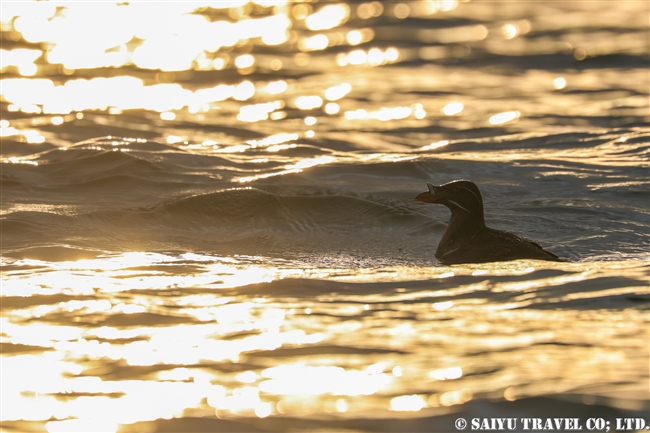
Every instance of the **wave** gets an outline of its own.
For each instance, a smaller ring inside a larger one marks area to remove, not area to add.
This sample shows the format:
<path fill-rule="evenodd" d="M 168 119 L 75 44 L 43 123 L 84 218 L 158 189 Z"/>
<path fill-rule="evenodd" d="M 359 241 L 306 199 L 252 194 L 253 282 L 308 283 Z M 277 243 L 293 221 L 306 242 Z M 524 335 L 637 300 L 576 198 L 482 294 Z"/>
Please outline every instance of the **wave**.
<path fill-rule="evenodd" d="M 576 134 L 528 135 L 451 142 L 436 149 L 391 153 L 332 150 L 326 138 L 319 145 L 297 143 L 293 149 L 298 155 L 247 145 L 232 150 L 183 147 L 151 141 L 102 137 L 82 142 L 65 150 L 53 149 L 29 156 L 30 163 L 3 165 L 3 249 L 8 250 L 51 243 L 103 249 L 105 242 L 119 250 L 144 246 L 157 250 L 198 248 L 204 251 L 244 254 L 319 255 L 330 257 L 354 257 L 362 261 L 418 261 L 431 257 L 450 217 L 447 208 L 414 202 L 415 195 L 425 189 L 425 182 L 442 183 L 463 177 L 477 181 L 484 195 L 487 224 L 534 239 L 561 256 L 577 261 L 591 257 L 618 257 L 647 253 L 647 210 L 642 199 L 648 188 L 645 158 L 649 137 L 646 131 L 614 130 Z M 604 155 L 617 155 L 618 164 L 605 165 Z M 305 158 L 315 164 L 299 165 Z"/>

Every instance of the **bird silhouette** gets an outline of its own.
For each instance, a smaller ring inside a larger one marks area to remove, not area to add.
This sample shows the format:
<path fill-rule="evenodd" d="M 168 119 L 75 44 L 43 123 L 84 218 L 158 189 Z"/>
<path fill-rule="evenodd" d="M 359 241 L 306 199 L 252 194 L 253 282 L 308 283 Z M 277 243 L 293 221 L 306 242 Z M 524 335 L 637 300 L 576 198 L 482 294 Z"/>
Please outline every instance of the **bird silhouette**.
<path fill-rule="evenodd" d="M 427 183 L 428 191 L 419 194 L 415 200 L 421 202 L 443 204 L 451 210 L 451 216 L 448 225 L 439 244 L 435 255 L 438 260 L 444 264 L 478 263 L 524 259 L 531 259 L 551 261 L 563 261 L 556 255 L 545 250 L 537 243 L 530 240 L 505 231 L 490 228 L 485 225 L 483 201 L 480 191 L 476 184 L 468 180 L 455 180 L 439 186 Z"/>

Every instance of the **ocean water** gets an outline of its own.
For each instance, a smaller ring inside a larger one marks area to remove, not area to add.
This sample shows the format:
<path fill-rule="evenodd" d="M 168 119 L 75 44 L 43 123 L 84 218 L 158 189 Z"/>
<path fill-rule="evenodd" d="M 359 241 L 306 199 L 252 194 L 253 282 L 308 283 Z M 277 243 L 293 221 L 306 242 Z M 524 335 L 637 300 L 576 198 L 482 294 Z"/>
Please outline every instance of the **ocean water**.
<path fill-rule="evenodd" d="M 572 418 L 586 431 L 623 431 L 628 418 L 639 419 L 628 431 L 650 425 L 649 245 L 650 199 L 648 164 L 650 149 L 649 6 L 647 2 L 410 2 L 288 3 L 277 1 L 213 3 L 3 3 L 1 217 L 2 281 L 0 347 L 2 431 L 149 432 L 198 431 L 448 432 L 477 429 L 494 430 L 493 418 L 516 420 L 509 431 L 548 431 L 547 419 Z M 472 179 L 482 189 L 487 225 L 534 239 L 566 262 L 521 261 L 444 266 L 433 257 L 450 215 L 447 208 L 413 201 L 429 182 L 440 184 L 456 179 Z"/>

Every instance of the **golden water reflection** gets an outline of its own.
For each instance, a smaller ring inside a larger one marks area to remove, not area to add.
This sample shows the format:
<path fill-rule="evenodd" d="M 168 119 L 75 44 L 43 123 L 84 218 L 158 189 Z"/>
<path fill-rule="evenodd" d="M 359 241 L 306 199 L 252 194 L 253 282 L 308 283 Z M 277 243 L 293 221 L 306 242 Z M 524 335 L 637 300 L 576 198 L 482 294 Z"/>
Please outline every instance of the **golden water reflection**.
<path fill-rule="evenodd" d="M 410 413 L 461 404 L 478 397 L 517 399 L 529 395 L 564 392 L 596 383 L 639 382 L 635 392 L 643 394 L 640 364 L 647 360 L 647 314 L 635 308 L 610 309 L 607 303 L 645 295 L 646 269 L 635 262 L 551 264 L 527 261 L 457 267 L 396 267 L 377 269 L 315 269 L 252 257 L 221 257 L 193 254 L 171 255 L 135 252 L 66 262 L 5 259 L 2 292 L 3 421 L 29 420 L 46 422 L 47 431 L 86 429 L 117 431 L 120 425 L 185 415 L 266 417 L 281 414 L 298 415 L 315 411 L 350 414 L 381 410 Z M 572 293 L 574 284 L 600 284 L 601 290 Z M 604 283 L 619 276 L 624 268 L 627 281 L 637 278 L 638 284 Z M 587 307 L 603 300 L 602 308 Z M 525 282 L 516 275 L 527 275 Z"/>
<path fill-rule="evenodd" d="M 514 400 L 533 395 L 581 392 L 610 404 L 630 408 L 621 391 L 638 402 L 647 401 L 648 319 L 640 304 L 647 301 L 647 274 L 638 262 L 550 264 L 526 261 L 461 267 L 317 268 L 265 258 L 134 252 L 70 261 L 2 258 L 2 421 L 37 420 L 49 431 L 116 431 L 125 423 L 185 416 L 254 417 L 321 415 L 353 416 L 384 411 L 422 415 L 477 399 Z M 280 162 L 274 170 L 238 172 L 233 181 L 245 183 L 332 163 L 397 162 L 422 157 L 399 147 L 406 153 L 342 152 L 288 158 L 281 153 L 305 146 L 299 140 L 339 130 L 359 141 L 373 134 L 365 128 L 394 128 L 414 122 L 425 132 L 409 145 L 420 152 L 443 151 L 436 158 L 517 162 L 550 158 L 547 148 L 448 151 L 466 140 L 428 134 L 441 126 L 451 131 L 514 124 L 542 133 L 543 124 L 527 124 L 534 115 L 591 116 L 621 105 L 634 114 L 647 108 L 646 71 L 609 69 L 553 71 L 532 70 L 505 78 L 516 97 L 503 99 L 503 76 L 484 70 L 456 70 L 452 65 L 386 69 L 393 63 L 469 56 L 476 42 L 488 52 L 517 56 L 570 50 L 579 61 L 594 53 L 594 41 L 579 41 L 580 33 L 569 31 L 565 41 L 521 37 L 547 18 L 414 31 L 420 47 L 382 45 L 370 20 L 384 15 L 397 20 L 430 16 L 456 9 L 457 1 L 331 4 L 233 0 L 228 2 L 100 3 L 4 2 L 1 29 L 6 39 L 32 47 L 0 50 L 1 96 L 11 116 L 0 121 L 0 136 L 35 145 L 46 143 L 46 128 L 74 131 L 87 110 L 103 110 L 121 127 L 122 111 L 144 109 L 154 112 L 163 141 L 196 154 L 207 153 L 230 159 L 243 154 L 253 163 Z M 614 131 L 592 147 L 553 149 L 555 160 L 638 166 L 638 134 Z M 228 124 L 246 128 L 257 122 L 263 138 L 223 140 L 221 135 L 200 136 L 201 123 Z M 130 144 L 147 140 L 107 138 L 80 144 L 91 150 L 131 151 Z M 645 52 L 643 43 L 627 41 L 630 35 L 612 38 L 604 53 Z M 38 165 L 37 156 L 8 156 L 4 163 Z M 604 89 L 624 91 L 621 97 L 582 98 Z M 294 70 L 320 73 L 315 77 L 295 78 Z M 198 123 L 194 129 L 173 129 L 187 120 Z M 17 203 L 11 210 L 34 210 L 37 205 Z M 109 78 L 103 76 L 106 67 L 125 68 Z M 390 86 L 382 90 L 390 101 L 377 94 L 377 82 Z M 197 78 L 210 72 L 217 82 Z M 552 26 L 567 25 L 554 15 Z"/>
<path fill-rule="evenodd" d="M 593 55 L 643 53 L 648 49 L 633 33 L 589 38 L 583 31 L 568 31 L 571 21 L 556 23 L 565 33 L 552 40 L 546 37 L 529 37 L 528 33 L 548 29 L 547 16 L 532 9 L 530 19 L 505 19 L 478 25 L 455 25 L 438 28 L 435 20 L 461 21 L 491 11 L 485 5 L 448 0 L 406 1 L 388 5 L 377 1 L 354 3 L 292 3 L 285 0 L 243 1 L 168 3 L 161 6 L 146 2 L 58 3 L 27 1 L 4 4 L 0 29 L 8 48 L 0 50 L 1 97 L 13 123 L 2 127 L 2 136 L 32 144 L 54 143 L 58 137 L 28 123 L 37 115 L 65 119 L 58 127 L 93 109 L 111 117 L 139 109 L 152 111 L 171 126 L 193 121 L 199 130 L 203 124 L 234 124 L 248 130 L 253 122 L 267 133 L 300 129 L 306 138 L 323 138 L 323 131 L 338 131 L 416 127 L 430 135 L 432 131 L 465 131 L 488 126 L 523 131 L 542 131 L 549 121 L 556 132 L 555 116 L 573 118 L 576 126 L 599 113 L 624 110 L 630 115 L 645 116 L 645 69 L 564 70 L 560 77 L 557 72 L 526 68 L 521 74 L 499 74 L 487 70 L 436 64 L 438 60 L 466 58 L 476 51 L 518 57 L 572 52 L 581 60 Z M 418 18 L 423 23 L 398 42 L 378 36 L 379 29 L 391 29 L 405 18 Z M 616 96 L 594 100 L 590 93 L 618 89 Z M 505 79 L 514 96 L 506 97 L 498 91 Z M 591 16 L 594 12 L 581 6 L 576 13 Z M 633 29 L 642 25 L 634 19 Z M 378 92 L 377 83 L 386 83 Z M 176 131 L 168 136 L 181 137 Z M 426 143 L 414 143 L 414 149 Z"/>
<path fill-rule="evenodd" d="M 2 31 L 17 31 L 28 43 L 48 43 L 47 59 L 49 63 L 62 65 L 69 70 L 105 67 L 120 67 L 133 64 L 141 68 L 168 71 L 188 70 L 200 65 L 200 57 L 206 53 L 213 53 L 224 47 L 231 47 L 254 38 L 259 38 L 264 45 L 276 45 L 286 41 L 291 23 L 286 14 L 286 0 L 274 2 L 260 2 L 255 5 L 263 11 L 271 11 L 267 16 L 256 18 L 243 14 L 234 21 L 222 20 L 211 21 L 200 13 L 212 9 L 224 9 L 233 14 L 238 8 L 252 4 L 247 1 L 228 4 L 223 2 L 189 3 L 167 2 L 154 7 L 150 4 L 138 2 L 67 3 L 60 7 L 48 2 L 29 2 L 13 3 L 3 6 Z M 80 38 L 79 33 L 88 36 Z M 156 19 L 150 19 L 155 14 Z"/>
<path fill-rule="evenodd" d="M 280 54 L 269 56 L 251 53 L 249 48 L 255 45 L 270 46 L 296 42 L 301 51 L 319 51 L 334 45 L 354 46 L 372 41 L 375 33 L 370 27 L 335 32 L 312 34 L 308 32 L 334 29 L 346 23 L 353 11 L 344 3 L 327 5 L 291 4 L 283 0 L 271 1 L 194 2 L 188 3 L 167 2 L 161 5 L 142 2 L 67 3 L 59 5 L 46 2 L 28 1 L 4 5 L 0 29 L 7 40 L 24 41 L 31 47 L 40 45 L 43 49 L 18 48 L 1 51 L 0 69 L 13 75 L 38 78 L 7 78 L 2 80 L 1 97 L 9 104 L 8 111 L 34 114 L 65 114 L 90 110 L 105 110 L 112 114 L 139 108 L 161 112 L 185 109 L 194 114 L 207 112 L 215 108 L 212 104 L 230 99 L 243 102 L 266 92 L 276 95 L 286 90 L 282 80 L 252 84 L 246 80 L 237 85 L 220 84 L 213 88 L 187 89 L 174 82 L 173 72 L 190 71 L 218 71 L 234 67 L 239 75 L 247 75 L 259 68 L 278 72 L 288 61 Z M 335 63 L 342 67 L 349 65 L 371 67 L 398 62 L 402 56 L 395 47 L 365 47 L 336 55 Z M 79 70 L 124 69 L 128 66 L 170 73 L 166 74 L 132 76 L 133 70 L 116 76 L 81 79 L 71 77 Z M 366 20 L 388 13 L 378 1 L 357 5 L 358 18 Z M 248 122 L 285 118 L 279 115 L 270 116 L 271 108 L 249 115 L 256 109 L 243 107 L 237 119 Z M 418 16 L 454 9 L 455 2 L 427 1 L 425 7 L 418 7 Z M 305 52 L 295 56 L 297 66 L 306 66 L 311 60 Z M 322 106 L 312 101 L 298 108 L 308 110 Z M 325 95 L 330 100 L 339 99 L 350 90 L 338 96 Z M 62 74 L 63 78 L 46 78 Z M 339 112 L 330 108 L 328 114 Z"/>
<path fill-rule="evenodd" d="M 79 79 L 67 81 L 64 85 L 55 85 L 51 79 L 29 79 L 19 78 L 2 80 L 2 97 L 11 103 L 8 107 L 8 111 L 20 111 L 41 114 L 68 114 L 74 111 L 115 109 L 128 110 L 141 108 L 154 111 L 163 112 L 185 108 L 194 113 L 210 111 L 210 104 L 229 99 L 244 101 L 254 96 L 257 88 L 248 80 L 235 85 L 220 85 L 191 91 L 178 84 L 161 84 L 145 85 L 142 79 L 126 76 L 108 78 Z"/>

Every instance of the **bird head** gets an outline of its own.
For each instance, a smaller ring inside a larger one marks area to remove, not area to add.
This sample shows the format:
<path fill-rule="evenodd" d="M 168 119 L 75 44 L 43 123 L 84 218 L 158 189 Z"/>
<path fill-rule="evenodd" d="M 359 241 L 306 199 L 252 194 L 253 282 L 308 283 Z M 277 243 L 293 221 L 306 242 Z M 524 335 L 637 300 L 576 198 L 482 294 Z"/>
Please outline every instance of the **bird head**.
<path fill-rule="evenodd" d="M 452 214 L 465 214 L 466 217 L 474 217 L 483 220 L 483 200 L 479 189 L 473 182 L 466 180 L 455 180 L 439 186 L 427 182 L 428 191 L 421 193 L 414 200 L 427 203 L 439 203 L 448 207 L 452 212 Z"/>

